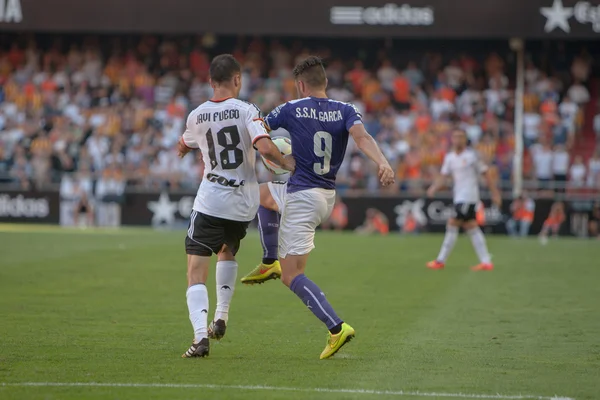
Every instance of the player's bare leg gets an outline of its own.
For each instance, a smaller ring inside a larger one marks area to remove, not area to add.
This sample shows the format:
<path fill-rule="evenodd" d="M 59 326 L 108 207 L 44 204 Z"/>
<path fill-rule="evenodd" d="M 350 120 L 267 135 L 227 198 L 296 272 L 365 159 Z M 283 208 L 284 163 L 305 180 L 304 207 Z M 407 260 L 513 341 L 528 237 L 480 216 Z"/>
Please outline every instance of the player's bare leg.
<path fill-rule="evenodd" d="M 277 279 L 281 277 L 281 267 L 278 258 L 278 236 L 280 217 L 279 212 L 279 208 L 270 191 L 268 184 L 264 183 L 260 185 L 260 206 L 258 212 L 258 225 L 261 242 L 263 249 L 263 257 L 262 262 L 249 273 L 240 280 L 245 284 L 260 284 L 272 279 Z"/>
<path fill-rule="evenodd" d="M 190 320 L 194 330 L 194 338 L 193 343 L 187 351 L 182 356 L 183 358 L 200 357 L 208 356 L 209 352 L 209 343 L 207 329 L 207 318 L 209 306 L 208 294 L 205 284 L 207 279 L 210 257 L 191 255 L 187 254 L 187 270 L 188 288 L 186 294 Z"/>
<path fill-rule="evenodd" d="M 228 318 L 229 309 L 233 296 L 237 277 L 238 265 L 234 255 L 228 247 L 225 245 L 218 255 L 218 260 L 216 266 L 216 284 L 217 302 L 215 314 L 213 320 L 207 328 L 209 338 L 219 340 L 225 335 Z"/>
<path fill-rule="evenodd" d="M 441 247 L 440 251 L 436 259 L 427 263 L 427 267 L 431 269 L 443 269 L 445 265 L 447 259 L 454 247 L 458 236 L 460 226 L 460 222 L 454 218 L 450 218 L 447 224 L 444 240 Z"/>
<path fill-rule="evenodd" d="M 486 241 L 484 235 L 479 226 L 476 220 L 465 221 L 463 226 L 467 234 L 470 238 L 475 251 L 479 259 L 480 263 L 472 268 L 473 271 L 486 271 L 493 270 L 493 265 L 491 262 L 491 257 L 488 251 Z"/>
<path fill-rule="evenodd" d="M 349 325 L 343 322 L 338 316 L 320 288 L 304 274 L 309 254 L 302 255 L 291 255 L 281 258 L 282 274 L 282 282 L 294 292 L 314 315 L 326 325 L 330 333 L 327 344 L 320 356 L 321 359 L 329 358 L 335 354 L 339 349 L 353 338 L 355 334 L 354 329 Z"/>

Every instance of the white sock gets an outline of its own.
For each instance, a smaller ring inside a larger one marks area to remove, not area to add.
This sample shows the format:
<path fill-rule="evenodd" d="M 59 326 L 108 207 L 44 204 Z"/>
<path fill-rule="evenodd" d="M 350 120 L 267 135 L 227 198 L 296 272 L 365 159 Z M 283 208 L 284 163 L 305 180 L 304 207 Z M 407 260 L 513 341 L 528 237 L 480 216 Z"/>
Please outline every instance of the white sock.
<path fill-rule="evenodd" d="M 238 265 L 236 261 L 218 261 L 216 265 L 216 279 L 217 301 L 215 316 L 214 320 L 223 319 L 226 323 L 228 320 L 228 316 L 229 308 L 234 292 L 237 275 Z"/>
<path fill-rule="evenodd" d="M 486 264 L 491 262 L 491 258 L 488 251 L 485 238 L 483 233 L 479 227 L 477 227 L 467 231 L 467 233 L 469 236 L 476 253 L 481 263 L 486 263 Z"/>
<path fill-rule="evenodd" d="M 438 256 L 436 260 L 440 262 L 445 263 L 447 258 L 451 252 L 456 242 L 458 235 L 458 227 L 452 226 L 447 226 L 443 243 Z"/>
<path fill-rule="evenodd" d="M 194 336 L 196 341 L 200 341 L 202 339 L 207 337 L 207 318 L 209 306 L 209 302 L 207 290 L 205 284 L 196 284 L 188 288 L 186 294 L 190 320 L 194 330 Z"/>

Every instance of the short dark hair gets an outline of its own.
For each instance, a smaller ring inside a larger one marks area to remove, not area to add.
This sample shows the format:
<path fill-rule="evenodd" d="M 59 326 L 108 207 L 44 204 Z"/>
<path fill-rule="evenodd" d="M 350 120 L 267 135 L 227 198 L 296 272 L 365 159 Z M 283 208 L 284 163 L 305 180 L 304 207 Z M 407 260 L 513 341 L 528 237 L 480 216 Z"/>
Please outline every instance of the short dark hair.
<path fill-rule="evenodd" d="M 310 56 L 305 59 L 296 65 L 293 71 L 294 78 L 297 80 L 301 80 L 311 87 L 316 88 L 325 87 L 327 80 L 323 62 L 321 58 L 316 56 Z"/>
<path fill-rule="evenodd" d="M 222 83 L 230 81 L 235 75 L 241 73 L 241 67 L 238 61 L 230 54 L 223 54 L 217 56 L 212 60 L 209 71 L 210 77 L 213 82 L 218 83 Z"/>

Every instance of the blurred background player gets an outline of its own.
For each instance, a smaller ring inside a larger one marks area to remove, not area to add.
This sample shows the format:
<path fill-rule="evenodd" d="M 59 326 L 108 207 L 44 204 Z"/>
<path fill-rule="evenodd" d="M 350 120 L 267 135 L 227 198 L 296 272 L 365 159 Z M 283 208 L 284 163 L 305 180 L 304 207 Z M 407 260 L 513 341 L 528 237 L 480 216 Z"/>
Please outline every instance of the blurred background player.
<path fill-rule="evenodd" d="M 388 219 L 385 214 L 378 210 L 374 208 L 369 208 L 366 212 L 366 216 L 365 220 L 362 225 L 356 228 L 355 232 L 362 234 L 374 234 L 387 235 L 389 232 L 389 223 Z"/>
<path fill-rule="evenodd" d="M 204 175 L 195 199 L 185 242 L 187 256 L 187 269 L 188 287 L 186 294 L 190 320 L 194 330 L 194 341 L 182 358 L 209 356 L 209 338 L 221 339 L 225 334 L 229 308 L 235 287 L 238 266 L 235 257 L 249 224 L 255 217 L 259 202 L 259 192 L 255 169 L 256 155 L 255 148 L 266 158 L 293 171 L 293 158 L 284 159 L 266 131 L 258 108 L 253 104 L 237 99 L 242 82 L 240 65 L 233 56 L 226 54 L 215 57 L 210 65 L 210 83 L 214 93 L 211 99 L 192 111 L 187 120 L 186 129 L 178 144 L 179 157 L 183 157 L 193 149 L 200 149 L 205 165 Z M 217 305 L 213 322 L 207 327 L 207 317 L 209 309 L 208 293 L 205 285 L 212 253 L 219 255 L 216 267 Z"/>
<path fill-rule="evenodd" d="M 281 279 L 325 325 L 329 331 L 328 341 L 320 356 L 321 360 L 331 357 L 346 343 L 354 337 L 355 330 L 338 316 L 320 288 L 304 274 L 308 257 L 314 246 L 315 229 L 331 214 L 336 198 L 335 186 L 336 175 L 343 161 L 350 134 L 357 145 L 378 167 L 379 180 L 384 187 L 394 182 L 394 172 L 371 135 L 366 131 L 357 108 L 350 104 L 329 99 L 326 92 L 328 82 L 322 59 L 310 56 L 296 65 L 293 71 L 297 91 L 300 99 L 291 101 L 279 106 L 265 118 L 265 124 L 270 129 L 285 128 L 290 134 L 293 155 L 296 161 L 296 169 L 286 184 L 267 183 L 261 187 L 260 230 L 263 248 L 275 248 L 279 242 L 278 253 L 281 263 Z M 259 283 L 278 275 L 275 265 L 264 265 L 264 261 L 241 280 L 245 283 Z M 281 221 L 278 227 L 274 222 L 278 219 L 277 212 L 281 212 Z M 277 260 L 277 252 L 270 255 Z"/>
<path fill-rule="evenodd" d="M 511 218 L 506 223 L 507 232 L 510 236 L 517 237 L 515 236 L 526 237 L 529 233 L 530 227 L 533 222 L 535 211 L 535 202 L 525 193 L 513 201 L 511 205 Z"/>
<path fill-rule="evenodd" d="M 433 269 L 443 269 L 447 258 L 455 245 L 460 228 L 462 227 L 470 238 L 480 263 L 471 269 L 476 271 L 483 270 L 493 270 L 493 265 L 487 247 L 484 235 L 479 226 L 476 217 L 476 206 L 480 202 L 479 189 L 479 175 L 485 174 L 488 187 L 491 192 L 493 202 L 498 208 L 501 204 L 501 197 L 489 169 L 478 157 L 475 151 L 467 147 L 467 134 L 462 130 L 456 129 L 452 135 L 453 150 L 445 155 L 440 175 L 427 191 L 428 197 L 433 197 L 438 190 L 444 186 L 447 177 L 451 175 L 453 182 L 453 199 L 455 214 L 448 222 L 445 237 L 439 254 L 436 260 L 427 263 L 427 267 Z"/>
<path fill-rule="evenodd" d="M 341 231 L 347 226 L 348 222 L 348 209 L 347 205 L 343 202 L 340 196 L 337 196 L 333 209 L 329 218 L 321 224 L 322 229 L 326 230 L 330 229 L 332 230 Z"/>
<path fill-rule="evenodd" d="M 565 220 L 564 204 L 561 202 L 555 202 L 552 206 L 548 217 L 544 223 L 541 231 L 539 237 L 540 242 L 544 245 L 548 244 L 548 236 L 550 232 L 557 239 L 561 225 Z"/>
<path fill-rule="evenodd" d="M 73 219 L 75 226 L 80 227 L 90 227 L 94 225 L 94 209 L 88 197 L 86 190 L 85 191 L 77 181 L 76 181 L 74 191 L 75 203 Z"/>

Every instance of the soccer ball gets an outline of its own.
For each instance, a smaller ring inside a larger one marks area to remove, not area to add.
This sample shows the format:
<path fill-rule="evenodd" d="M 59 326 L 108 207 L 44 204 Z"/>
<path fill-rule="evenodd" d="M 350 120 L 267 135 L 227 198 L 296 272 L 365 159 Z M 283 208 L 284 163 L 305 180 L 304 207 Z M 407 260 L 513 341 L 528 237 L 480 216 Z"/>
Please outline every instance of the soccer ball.
<path fill-rule="evenodd" d="M 282 155 L 290 155 L 292 152 L 291 142 L 289 138 L 285 137 L 275 137 L 271 139 L 280 151 Z M 270 172 L 276 175 L 280 175 L 285 174 L 290 172 L 284 169 L 280 166 L 268 160 L 261 155 L 261 158 L 264 165 Z"/>

